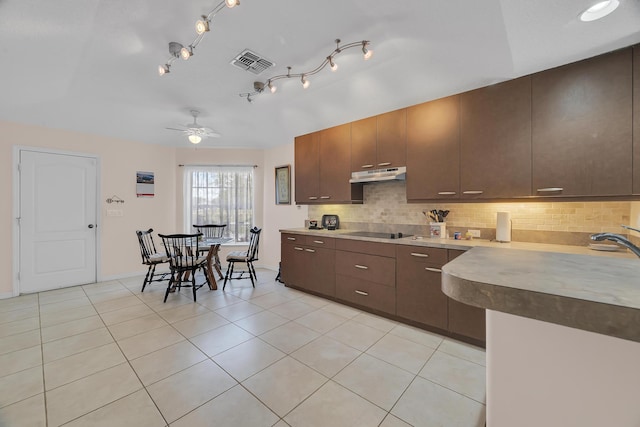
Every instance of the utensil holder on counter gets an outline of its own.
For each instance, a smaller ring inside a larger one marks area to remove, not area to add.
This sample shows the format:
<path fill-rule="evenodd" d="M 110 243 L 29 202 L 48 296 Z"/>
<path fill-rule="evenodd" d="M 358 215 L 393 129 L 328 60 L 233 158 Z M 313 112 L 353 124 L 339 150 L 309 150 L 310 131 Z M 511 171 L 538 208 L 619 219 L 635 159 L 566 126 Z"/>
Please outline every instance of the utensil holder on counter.
<path fill-rule="evenodd" d="M 446 222 L 433 222 L 429 224 L 430 228 L 430 237 L 433 238 L 446 238 Z"/>

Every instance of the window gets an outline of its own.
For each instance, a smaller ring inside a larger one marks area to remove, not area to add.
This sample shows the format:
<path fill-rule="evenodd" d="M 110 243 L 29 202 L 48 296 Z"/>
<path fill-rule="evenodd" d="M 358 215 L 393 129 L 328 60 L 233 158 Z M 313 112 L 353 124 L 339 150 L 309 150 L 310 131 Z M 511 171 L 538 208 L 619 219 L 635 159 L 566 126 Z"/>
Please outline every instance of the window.
<path fill-rule="evenodd" d="M 185 218 L 185 230 L 196 231 L 192 228 L 192 224 L 227 224 L 225 231 L 225 237 L 230 237 L 235 242 L 249 242 L 249 229 L 253 226 L 254 212 L 253 189 L 254 178 L 252 166 L 243 167 L 215 166 L 203 167 L 185 166 L 184 176 Z"/>

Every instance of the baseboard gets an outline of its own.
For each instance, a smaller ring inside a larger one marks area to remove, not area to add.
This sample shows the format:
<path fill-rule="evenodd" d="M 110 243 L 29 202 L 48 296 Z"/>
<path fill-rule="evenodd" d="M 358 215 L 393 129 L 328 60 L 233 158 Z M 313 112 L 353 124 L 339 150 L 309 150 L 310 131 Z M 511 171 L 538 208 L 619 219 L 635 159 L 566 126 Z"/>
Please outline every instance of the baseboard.
<path fill-rule="evenodd" d="M 7 292 L 3 293 L 0 293 L 0 299 L 6 299 L 14 297 L 13 292 Z"/>

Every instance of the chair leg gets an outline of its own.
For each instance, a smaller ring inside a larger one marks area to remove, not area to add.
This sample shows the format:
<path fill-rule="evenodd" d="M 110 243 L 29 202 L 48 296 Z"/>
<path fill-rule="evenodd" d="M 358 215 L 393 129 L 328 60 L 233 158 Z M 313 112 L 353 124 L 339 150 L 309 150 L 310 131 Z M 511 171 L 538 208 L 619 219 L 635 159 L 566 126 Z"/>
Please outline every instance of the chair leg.
<path fill-rule="evenodd" d="M 174 274 L 172 271 L 171 276 L 165 293 L 164 300 L 163 302 L 166 303 L 166 301 L 170 292 L 171 287 L 174 282 Z"/>
<path fill-rule="evenodd" d="M 255 269 L 255 268 L 252 262 L 250 262 L 250 267 L 253 273 L 253 276 L 256 281 L 257 281 L 257 275 Z"/>
<path fill-rule="evenodd" d="M 197 269 L 193 269 L 192 272 L 191 276 L 192 288 L 194 302 L 196 302 L 196 283 L 195 278 Z"/>
<path fill-rule="evenodd" d="M 144 279 L 142 288 L 141 292 L 144 292 L 144 290 L 148 282 L 149 284 L 151 278 L 153 277 L 152 273 L 150 278 L 150 274 L 154 265 L 152 264 L 150 264 Z"/>
<path fill-rule="evenodd" d="M 252 264 L 249 260 L 247 263 L 247 270 L 248 268 L 250 278 L 253 288 L 255 288 L 254 275 L 255 274 L 253 271 Z"/>
<path fill-rule="evenodd" d="M 233 262 L 229 261 L 228 266 L 225 276 L 223 286 L 223 290 L 225 289 L 227 281 L 228 280 L 230 279 L 230 271 L 232 274 Z"/>

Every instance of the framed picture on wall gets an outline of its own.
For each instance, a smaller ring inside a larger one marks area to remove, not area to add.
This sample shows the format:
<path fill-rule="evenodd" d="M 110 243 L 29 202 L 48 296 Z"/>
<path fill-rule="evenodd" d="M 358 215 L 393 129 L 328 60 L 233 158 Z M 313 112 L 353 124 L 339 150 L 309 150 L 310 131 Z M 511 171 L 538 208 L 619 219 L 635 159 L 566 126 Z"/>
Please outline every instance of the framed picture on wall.
<path fill-rule="evenodd" d="M 290 165 L 283 166 L 275 167 L 275 200 L 276 204 L 291 204 L 291 198 Z"/>

